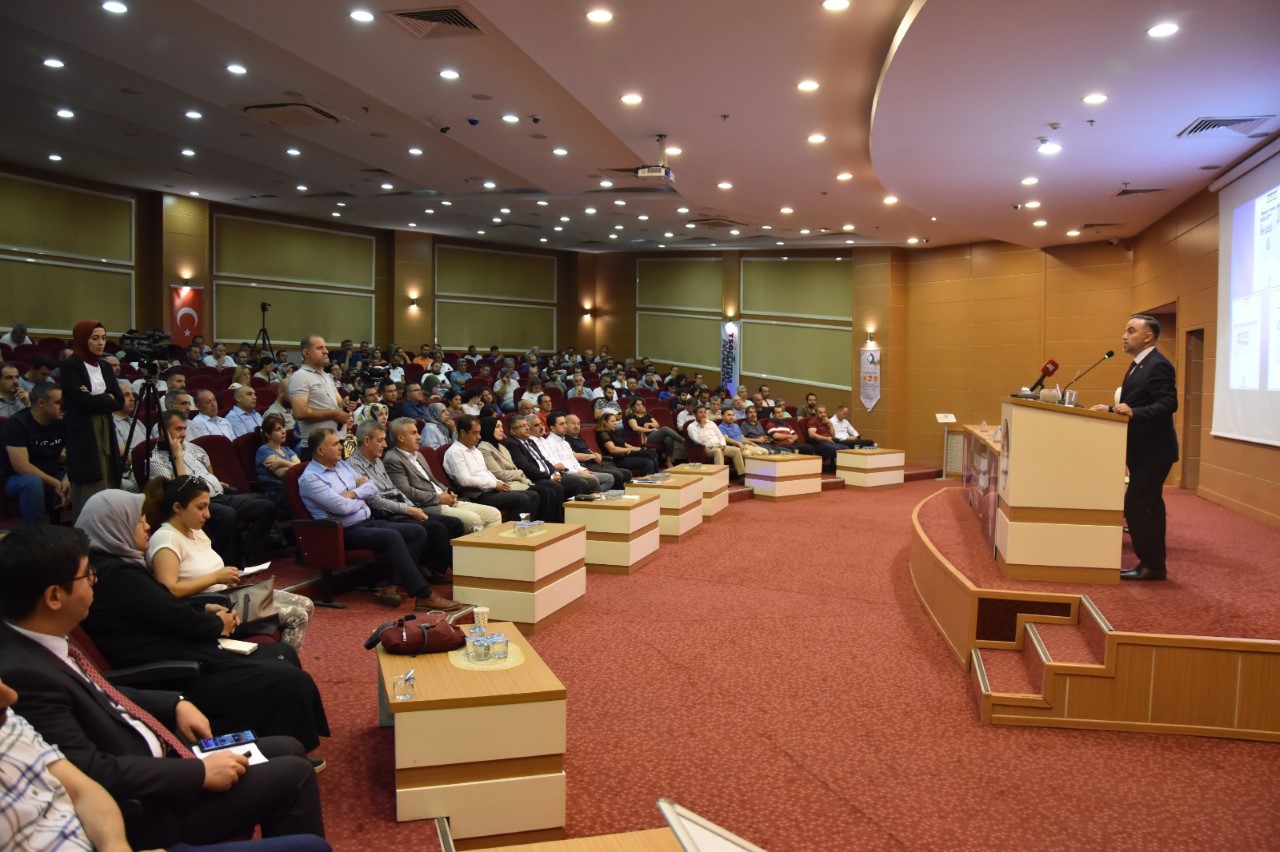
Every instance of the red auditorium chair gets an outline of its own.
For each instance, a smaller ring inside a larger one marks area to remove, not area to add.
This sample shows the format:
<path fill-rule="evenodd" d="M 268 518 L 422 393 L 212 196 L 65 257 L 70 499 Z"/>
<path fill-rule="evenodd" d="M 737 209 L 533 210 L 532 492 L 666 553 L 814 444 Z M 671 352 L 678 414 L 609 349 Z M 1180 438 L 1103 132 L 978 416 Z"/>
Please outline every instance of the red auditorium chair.
<path fill-rule="evenodd" d="M 335 608 L 345 608 L 346 605 L 334 602 L 334 577 L 362 570 L 377 562 L 377 552 L 370 550 L 348 550 L 344 543 L 344 531 L 340 522 L 332 519 L 313 519 L 307 511 L 301 497 L 299 480 L 307 465 L 299 464 L 288 469 L 283 479 L 286 510 L 293 519 L 285 522 L 297 540 L 299 557 L 304 566 L 319 572 L 321 581 L 321 598 L 315 604 Z"/>
<path fill-rule="evenodd" d="M 568 413 L 578 416 L 584 424 L 595 422 L 594 401 L 581 397 L 568 398 Z"/>
<path fill-rule="evenodd" d="M 649 414 L 662 426 L 675 429 L 675 416 L 669 408 L 661 404 L 651 406 L 647 406 Z"/>
<path fill-rule="evenodd" d="M 420 446 L 419 451 L 426 460 L 433 476 L 443 485 L 447 488 L 452 488 L 453 484 L 445 469 L 443 461 L 445 452 L 451 444 L 446 444 L 436 448 Z"/>
<path fill-rule="evenodd" d="M 209 457 L 212 469 L 218 479 L 243 494 L 250 494 L 263 491 L 263 484 L 257 477 L 253 465 L 246 474 L 232 441 L 221 435 L 205 435 L 194 439 L 193 443 L 205 450 Z"/>
<path fill-rule="evenodd" d="M 240 436 L 232 441 L 231 445 L 240 469 L 248 480 L 259 480 L 256 464 L 256 455 L 258 450 L 265 442 L 259 429 Z"/>

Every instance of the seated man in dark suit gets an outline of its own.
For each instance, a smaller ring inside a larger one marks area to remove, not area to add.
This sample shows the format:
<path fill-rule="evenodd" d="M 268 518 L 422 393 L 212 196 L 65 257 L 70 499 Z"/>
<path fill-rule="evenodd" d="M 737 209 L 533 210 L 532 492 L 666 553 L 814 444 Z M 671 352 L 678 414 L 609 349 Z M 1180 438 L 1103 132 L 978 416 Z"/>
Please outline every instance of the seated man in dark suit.
<path fill-rule="evenodd" d="M 212 736 L 207 718 L 178 692 L 113 688 L 66 637 L 84 619 L 92 603 L 95 577 L 88 565 L 89 540 L 81 530 L 62 527 L 23 527 L 0 541 L 0 608 L 6 624 L 0 626 L 0 678 L 19 692 L 15 709 L 77 768 L 107 790 L 122 807 L 129 842 L 140 849 L 183 843 L 210 843 L 250 832 L 260 825 L 264 835 L 325 834 L 314 768 L 298 742 L 288 737 L 259 738 L 258 747 L 270 761 L 250 767 L 245 756 L 224 749 L 198 761 L 184 743 Z"/>
<path fill-rule="evenodd" d="M 561 503 L 579 494 L 600 489 L 594 479 L 588 480 L 582 477 L 562 474 L 544 454 L 533 438 L 531 420 L 538 420 L 535 414 L 513 417 L 510 428 L 510 435 L 504 443 L 517 466 L 535 483 L 547 481 L 558 484 L 563 492 Z"/>

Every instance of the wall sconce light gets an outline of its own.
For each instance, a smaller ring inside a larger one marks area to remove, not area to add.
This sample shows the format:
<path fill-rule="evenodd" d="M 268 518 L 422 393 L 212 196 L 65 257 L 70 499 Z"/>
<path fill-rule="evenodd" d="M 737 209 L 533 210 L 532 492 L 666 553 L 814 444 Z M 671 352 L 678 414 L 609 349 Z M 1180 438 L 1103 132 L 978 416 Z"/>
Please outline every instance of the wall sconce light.
<path fill-rule="evenodd" d="M 590 308 L 584 311 L 583 316 L 584 319 L 591 319 L 593 316 L 593 312 Z"/>
<path fill-rule="evenodd" d="M 411 308 L 418 308 L 418 297 L 412 297 L 409 304 Z"/>

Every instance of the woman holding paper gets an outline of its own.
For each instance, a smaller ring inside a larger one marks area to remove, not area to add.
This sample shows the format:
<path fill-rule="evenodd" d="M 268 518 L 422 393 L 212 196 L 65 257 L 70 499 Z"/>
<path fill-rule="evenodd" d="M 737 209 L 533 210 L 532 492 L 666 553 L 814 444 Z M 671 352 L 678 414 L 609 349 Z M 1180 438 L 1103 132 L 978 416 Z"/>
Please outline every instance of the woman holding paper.
<path fill-rule="evenodd" d="M 157 477 L 148 482 L 144 490 L 143 513 L 155 529 L 148 546 L 147 559 L 155 577 L 179 599 L 202 592 L 224 592 L 238 584 L 242 572 L 223 563 L 202 528 L 209 517 L 210 494 L 207 485 L 197 477 L 180 477 L 171 481 Z M 300 651 L 314 606 L 308 597 L 274 589 L 273 596 L 278 610 L 283 642 Z"/>
<path fill-rule="evenodd" d="M 252 730 L 259 736 L 288 735 L 298 739 L 308 752 L 318 747 L 320 737 L 330 734 L 319 690 L 309 675 L 301 669 L 296 652 L 285 644 L 267 643 L 257 645 L 255 652 L 243 657 L 221 648 L 218 637 L 230 636 L 238 624 L 235 614 L 213 605 L 201 609 L 177 598 L 149 572 L 145 560 L 150 528 L 142 511 L 143 496 L 109 488 L 90 497 L 76 524 L 89 538 L 93 601 L 82 627 L 114 668 L 175 660 L 199 662 L 200 674 L 183 685 L 183 693 L 207 715 L 214 731 L 228 732 Z"/>

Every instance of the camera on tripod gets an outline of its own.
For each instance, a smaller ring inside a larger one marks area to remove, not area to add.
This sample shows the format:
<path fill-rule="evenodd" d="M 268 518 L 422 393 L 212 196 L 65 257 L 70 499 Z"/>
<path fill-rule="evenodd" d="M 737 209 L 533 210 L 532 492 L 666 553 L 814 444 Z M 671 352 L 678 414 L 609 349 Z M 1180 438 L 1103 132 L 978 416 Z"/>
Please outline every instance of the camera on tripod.
<path fill-rule="evenodd" d="M 168 333 L 158 329 L 142 332 L 135 329 L 131 329 L 120 336 L 120 346 L 124 350 L 127 361 L 137 362 L 139 368 L 145 373 L 151 372 L 148 368 L 152 367 L 157 360 L 168 360 L 168 346 L 172 336 Z"/>

